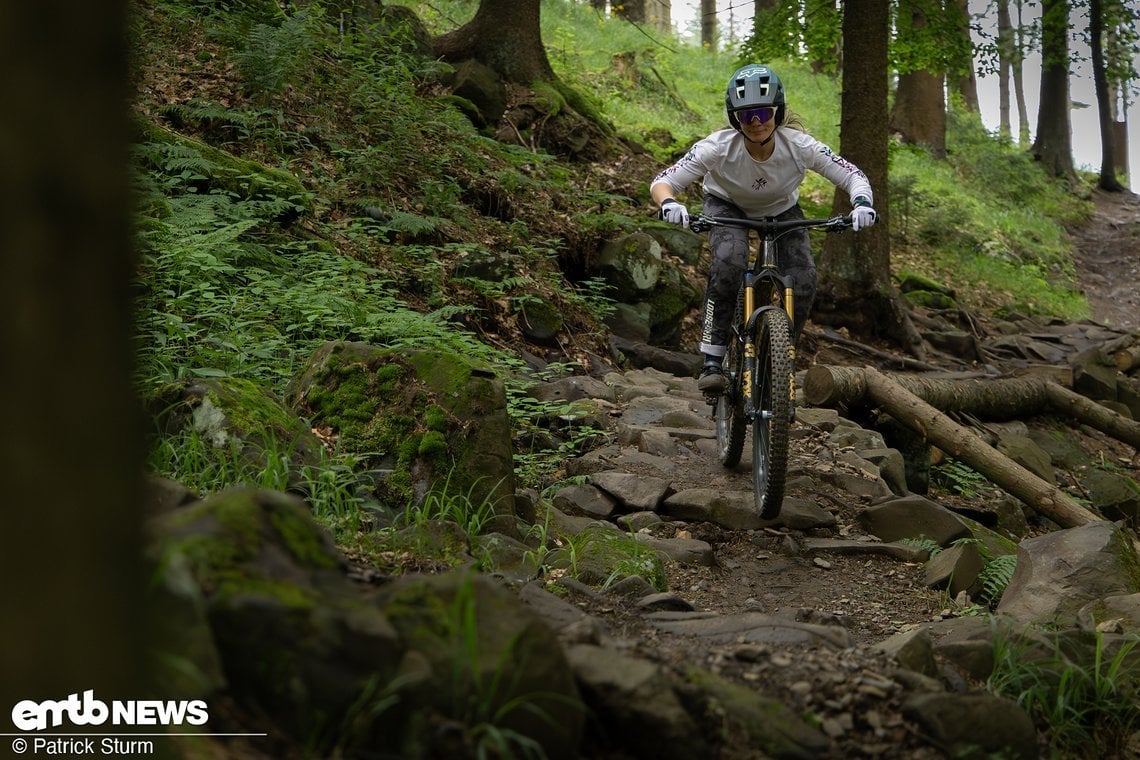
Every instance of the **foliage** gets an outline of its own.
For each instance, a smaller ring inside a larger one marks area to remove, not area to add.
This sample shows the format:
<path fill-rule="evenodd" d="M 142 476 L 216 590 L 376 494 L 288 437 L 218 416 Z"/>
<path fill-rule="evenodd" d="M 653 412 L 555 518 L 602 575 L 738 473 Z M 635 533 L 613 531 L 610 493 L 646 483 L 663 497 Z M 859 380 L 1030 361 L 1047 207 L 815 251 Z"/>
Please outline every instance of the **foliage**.
<path fill-rule="evenodd" d="M 1105 636 L 1097 631 L 1092 663 L 1081 663 L 1065 655 L 1057 643 L 1051 653 L 1042 653 L 1027 639 L 1020 638 L 1010 631 L 997 629 L 994 638 L 994 669 L 987 682 L 987 689 L 995 694 L 1015 700 L 1049 733 L 1049 746 L 1069 757 L 1120 757 L 1130 736 L 1140 725 L 1140 714 L 1136 709 L 1140 671 L 1133 653 L 1139 641 L 1133 640 L 1114 643 L 1115 650 L 1110 652 Z"/>
<path fill-rule="evenodd" d="M 932 467 L 931 478 L 932 483 L 951 493 L 956 494 L 969 498 L 977 497 L 981 490 L 989 486 L 989 481 L 966 464 L 952 457 L 947 457 L 945 461 Z"/>
<path fill-rule="evenodd" d="M 177 434 L 158 437 L 150 449 L 147 462 L 148 470 L 156 475 L 176 481 L 202 497 L 235 486 L 244 485 L 273 490 L 290 491 L 303 495 L 318 518 L 354 529 L 359 525 L 362 498 L 358 495 L 361 474 L 356 456 L 323 454 L 320 463 L 298 467 L 291 463 L 291 451 L 284 450 L 270 437 L 260 442 L 261 456 L 251 457 L 238 437 L 231 436 L 224 447 L 217 447 L 202 438 L 192 426 Z"/>
<path fill-rule="evenodd" d="M 557 479 L 562 460 L 593 444 L 602 433 L 578 417 L 552 424 L 570 411 L 529 401 L 524 389 L 536 379 L 512 353 L 498 348 L 497 332 L 526 299 L 543 298 L 559 306 L 575 336 L 598 338 L 611 303 L 598 280 L 567 281 L 560 264 L 613 230 L 628 228 L 645 215 L 647 176 L 605 178 L 523 147 L 503 145 L 476 131 L 450 103 L 434 98 L 446 65 L 409 54 L 387 37 L 340 29 L 312 3 L 302 10 L 256 15 L 248 3 L 161 0 L 144 5 L 132 21 L 135 66 L 143 75 L 182 70 L 203 86 L 183 97 L 184 82 L 139 91 L 136 111 L 267 171 L 237 178 L 217 155 L 144 137 L 135 148 L 141 258 L 135 283 L 139 385 L 146 388 L 184 377 L 229 375 L 258 380 L 278 392 L 317 345 L 331 339 L 437 348 L 479 357 L 508 379 L 520 481 L 542 489 Z M 1083 300 L 1072 287 L 1073 271 L 1062 224 L 1080 221 L 1089 209 L 1048 182 L 1029 157 L 956 112 L 950 122 L 950 160 L 940 163 L 913 147 L 891 149 L 891 195 L 894 264 L 956 285 L 965 306 L 997 306 L 1065 316 L 1084 314 Z M 594 13 L 585 3 L 545 0 L 541 17 L 550 60 L 560 79 L 591 94 L 620 132 L 643 143 L 659 163 L 671 160 L 702 136 L 724 125 L 723 82 L 748 50 L 714 54 L 669 38 L 651 40 L 630 24 Z M 838 141 L 838 86 L 799 61 L 776 60 L 793 112 L 826 144 Z M 434 34 L 452 29 L 470 19 L 477 4 L 461 0 L 407 1 Z M 501 279 L 485 280 L 459 275 L 456 263 L 474 252 L 500 256 L 508 269 Z M 827 181 L 810 174 L 800 199 L 812 216 L 830 213 L 832 191 Z M 271 172 L 286 172 L 304 183 L 303 197 Z M 825 35 L 827 24 L 808 24 L 811 35 Z M 804 43 L 810 50 L 831 44 L 822 38 Z M 618 71 L 615 54 L 630 65 Z"/>

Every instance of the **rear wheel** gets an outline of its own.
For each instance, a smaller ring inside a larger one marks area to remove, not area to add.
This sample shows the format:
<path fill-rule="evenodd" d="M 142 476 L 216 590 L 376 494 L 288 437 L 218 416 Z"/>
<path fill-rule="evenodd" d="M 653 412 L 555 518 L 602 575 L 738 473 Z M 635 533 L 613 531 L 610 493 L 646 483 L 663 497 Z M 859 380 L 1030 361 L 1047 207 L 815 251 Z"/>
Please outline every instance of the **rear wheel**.
<path fill-rule="evenodd" d="M 743 368 L 743 356 L 742 345 L 738 334 L 733 330 L 729 338 L 723 367 L 726 374 L 726 387 L 714 406 L 714 416 L 718 457 L 723 466 L 731 468 L 737 465 L 741 458 L 747 427 L 740 381 Z M 733 324 L 738 325 L 742 323 L 743 301 L 743 288 L 738 294 Z"/>
<path fill-rule="evenodd" d="M 756 508 L 763 519 L 772 519 L 779 515 L 782 503 L 787 467 L 789 430 L 793 412 L 794 386 L 790 321 L 783 311 L 773 309 L 765 311 L 758 323 L 756 339 L 757 351 L 755 362 L 753 400 L 757 412 L 752 422 L 753 476 Z"/>

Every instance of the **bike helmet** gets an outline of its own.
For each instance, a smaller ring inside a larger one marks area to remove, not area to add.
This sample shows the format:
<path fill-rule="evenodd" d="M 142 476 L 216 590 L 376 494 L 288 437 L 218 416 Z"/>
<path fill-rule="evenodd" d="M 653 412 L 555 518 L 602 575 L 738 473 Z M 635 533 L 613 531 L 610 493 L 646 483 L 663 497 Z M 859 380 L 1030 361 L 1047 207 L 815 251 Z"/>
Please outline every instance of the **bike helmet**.
<path fill-rule="evenodd" d="M 767 66 L 756 64 L 749 64 L 738 69 L 729 80 L 726 90 L 725 102 L 728 119 L 733 128 L 740 130 L 740 124 L 735 112 L 746 109 L 768 106 L 776 106 L 775 124 L 779 125 L 783 122 L 785 111 L 785 97 L 783 85 L 774 71 Z"/>

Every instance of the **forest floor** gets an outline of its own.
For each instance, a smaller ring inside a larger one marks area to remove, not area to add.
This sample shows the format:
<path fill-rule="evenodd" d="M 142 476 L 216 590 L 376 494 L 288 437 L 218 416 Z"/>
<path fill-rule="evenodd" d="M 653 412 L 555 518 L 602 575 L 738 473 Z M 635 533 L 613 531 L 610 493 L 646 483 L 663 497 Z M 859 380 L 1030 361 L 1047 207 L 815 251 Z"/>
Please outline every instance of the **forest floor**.
<path fill-rule="evenodd" d="M 902 689 L 882 688 L 894 667 L 873 645 L 924 622 L 980 613 L 980 607 L 961 607 L 945 593 L 925 586 L 923 565 L 871 554 L 807 556 L 799 550 L 807 536 L 797 531 L 730 531 L 705 523 L 666 523 L 655 535 L 701 538 L 714 547 L 716 566 L 668 565 L 668 587 L 698 610 L 723 615 L 753 612 L 845 627 L 856 646 L 837 651 L 829 648 L 746 646 L 736 642 L 712 646 L 707 639 L 661 632 L 630 604 L 609 598 L 579 601 L 628 650 L 668 666 L 700 665 L 781 700 L 799 714 L 815 714 L 833 740 L 831 757 L 928 758 L 943 757 L 901 714 Z M 1140 257 L 1136 251 L 1140 228 L 1140 195 L 1095 193 L 1096 213 L 1087 225 L 1071 231 L 1078 254 L 1077 268 L 1095 320 L 1120 329 L 1140 330 Z M 820 434 L 794 425 L 788 496 L 813 500 L 836 515 L 836 527 L 812 534 L 837 538 L 861 538 L 855 517 L 865 505 L 851 494 L 831 489 L 810 475 L 829 464 Z M 698 449 L 676 461 L 671 476 L 674 489 L 711 488 L 723 491 L 751 492 L 750 453 L 746 450 L 740 466 L 726 471 L 711 452 Z M 1099 452 L 1140 480 L 1140 461 L 1135 450 L 1095 431 L 1073 428 L 1072 433 L 1090 452 Z M 939 491 L 928 496 L 945 505 L 986 510 L 984 501 L 999 498 L 1000 492 L 989 489 L 969 499 Z M 745 746 L 729 746 L 720 757 L 761 757 Z M 1048 524 L 1029 515 L 1032 535 L 1049 530 Z M 957 688 L 985 686 L 958 682 Z"/>

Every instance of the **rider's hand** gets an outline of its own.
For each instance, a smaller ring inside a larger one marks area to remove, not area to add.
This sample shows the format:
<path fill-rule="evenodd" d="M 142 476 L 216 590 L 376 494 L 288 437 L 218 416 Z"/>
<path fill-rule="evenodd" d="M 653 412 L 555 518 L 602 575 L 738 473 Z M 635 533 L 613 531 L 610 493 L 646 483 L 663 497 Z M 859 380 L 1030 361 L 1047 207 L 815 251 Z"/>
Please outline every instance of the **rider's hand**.
<path fill-rule="evenodd" d="M 853 208 L 851 213 L 852 229 L 857 232 L 862 229 L 872 226 L 877 220 L 877 214 L 873 208 L 869 206 L 861 205 Z"/>
<path fill-rule="evenodd" d="M 686 228 L 689 226 L 689 213 L 686 207 L 674 199 L 670 198 L 662 202 L 660 209 L 660 218 L 670 223 L 677 224 Z"/>

